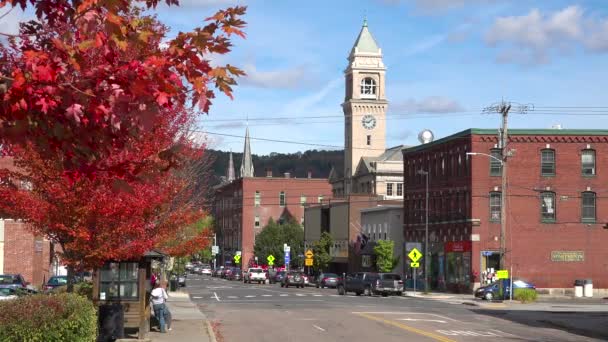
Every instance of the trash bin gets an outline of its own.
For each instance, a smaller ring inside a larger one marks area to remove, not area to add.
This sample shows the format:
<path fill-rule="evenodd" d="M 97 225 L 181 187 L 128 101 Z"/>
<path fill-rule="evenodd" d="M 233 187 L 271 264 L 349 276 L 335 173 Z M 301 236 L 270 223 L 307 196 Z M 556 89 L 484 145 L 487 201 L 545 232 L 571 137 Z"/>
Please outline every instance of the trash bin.
<path fill-rule="evenodd" d="M 583 288 L 584 282 L 583 280 L 577 279 L 574 283 L 574 293 L 575 297 L 583 297 Z"/>
<path fill-rule="evenodd" d="M 172 292 L 177 291 L 178 285 L 178 280 L 176 279 L 171 279 L 170 282 L 170 291 Z"/>
<path fill-rule="evenodd" d="M 124 337 L 124 313 L 123 306 L 120 304 L 111 303 L 113 304 L 103 304 L 99 306 L 99 314 L 98 319 L 99 335 L 97 341 L 101 342 L 112 341 Z"/>
<path fill-rule="evenodd" d="M 584 282 L 584 297 L 593 297 L 593 286 L 592 279 L 585 279 Z"/>

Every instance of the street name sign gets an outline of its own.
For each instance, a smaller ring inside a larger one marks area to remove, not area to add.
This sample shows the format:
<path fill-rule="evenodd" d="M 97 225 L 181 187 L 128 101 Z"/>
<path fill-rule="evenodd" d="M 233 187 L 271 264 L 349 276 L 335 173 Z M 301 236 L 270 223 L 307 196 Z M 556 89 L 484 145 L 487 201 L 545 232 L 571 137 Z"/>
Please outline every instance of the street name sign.
<path fill-rule="evenodd" d="M 235 254 L 239 256 L 243 255 L 242 254 L 242 252 L 240 251 L 236 251 L 236 253 Z"/>
<path fill-rule="evenodd" d="M 273 255 L 269 255 L 267 258 L 268 265 L 270 266 L 274 265 L 275 257 Z"/>
<path fill-rule="evenodd" d="M 419 262 L 411 262 L 410 265 L 411 268 L 419 268 L 420 265 Z"/>
<path fill-rule="evenodd" d="M 499 279 L 507 279 L 509 278 L 509 274 L 508 270 L 497 270 L 496 273 L 496 277 Z"/>
<path fill-rule="evenodd" d="M 413 248 L 408 255 L 412 262 L 416 263 L 423 255 L 422 254 L 418 249 L 414 248 Z"/>
<path fill-rule="evenodd" d="M 213 246 L 212 247 L 212 254 L 215 255 L 219 254 L 219 246 L 215 245 Z"/>

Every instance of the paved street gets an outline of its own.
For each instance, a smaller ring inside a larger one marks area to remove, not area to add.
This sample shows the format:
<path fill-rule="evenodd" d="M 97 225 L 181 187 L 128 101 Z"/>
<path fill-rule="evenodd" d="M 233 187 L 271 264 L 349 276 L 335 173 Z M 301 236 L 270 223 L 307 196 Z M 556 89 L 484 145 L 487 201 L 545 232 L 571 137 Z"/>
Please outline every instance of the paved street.
<path fill-rule="evenodd" d="M 269 341 L 273 340 L 302 341 L 391 341 L 416 340 L 455 341 L 597 341 L 606 339 L 599 336 L 594 339 L 584 332 L 571 331 L 556 324 L 543 324 L 533 316 L 547 314 L 526 311 L 524 316 L 502 310 L 503 304 L 489 304 L 482 308 L 464 305 L 457 301 L 449 300 L 432 300 L 408 297 L 360 297 L 353 295 L 339 296 L 335 289 L 295 288 L 283 289 L 278 284 L 270 285 L 247 284 L 202 276 L 190 275 L 187 290 L 191 298 L 212 323 L 219 341 Z M 578 318 L 588 314 L 605 320 L 605 313 L 581 313 Z M 529 317 L 524 320 L 517 317 Z"/>

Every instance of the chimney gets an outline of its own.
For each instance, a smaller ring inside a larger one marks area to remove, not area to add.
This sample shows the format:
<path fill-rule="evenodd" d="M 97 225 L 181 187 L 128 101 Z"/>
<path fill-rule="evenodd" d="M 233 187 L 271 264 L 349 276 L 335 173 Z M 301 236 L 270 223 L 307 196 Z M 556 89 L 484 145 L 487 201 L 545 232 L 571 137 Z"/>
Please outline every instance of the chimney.
<path fill-rule="evenodd" d="M 270 177 L 268 178 L 272 177 L 272 168 L 266 168 L 266 177 Z"/>
<path fill-rule="evenodd" d="M 285 172 L 284 175 L 285 178 L 290 178 L 290 173 L 289 172 Z"/>
<path fill-rule="evenodd" d="M 310 168 L 307 173 L 307 178 L 310 179 L 312 178 L 312 171 Z"/>

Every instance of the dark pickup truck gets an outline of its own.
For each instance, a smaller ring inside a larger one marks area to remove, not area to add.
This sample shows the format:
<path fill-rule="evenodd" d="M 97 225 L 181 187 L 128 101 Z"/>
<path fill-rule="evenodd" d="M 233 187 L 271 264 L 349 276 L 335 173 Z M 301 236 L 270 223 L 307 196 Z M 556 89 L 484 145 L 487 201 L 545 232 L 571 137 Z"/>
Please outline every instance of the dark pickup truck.
<path fill-rule="evenodd" d="M 341 278 L 338 281 L 337 289 L 339 295 L 344 295 L 348 292 L 353 292 L 358 296 L 362 294 L 368 296 L 381 294 L 379 295 L 387 296 L 391 294 L 398 295 L 402 295 L 403 291 L 403 282 L 399 274 L 385 273 L 360 272 L 347 275 L 345 280 Z"/>
<path fill-rule="evenodd" d="M 355 273 L 346 275 L 346 279 L 339 278 L 337 288 L 339 295 L 344 295 L 348 292 L 354 292 L 357 296 L 364 294 L 368 296 L 372 295 L 372 289 L 379 277 L 378 273 L 364 272 Z"/>

